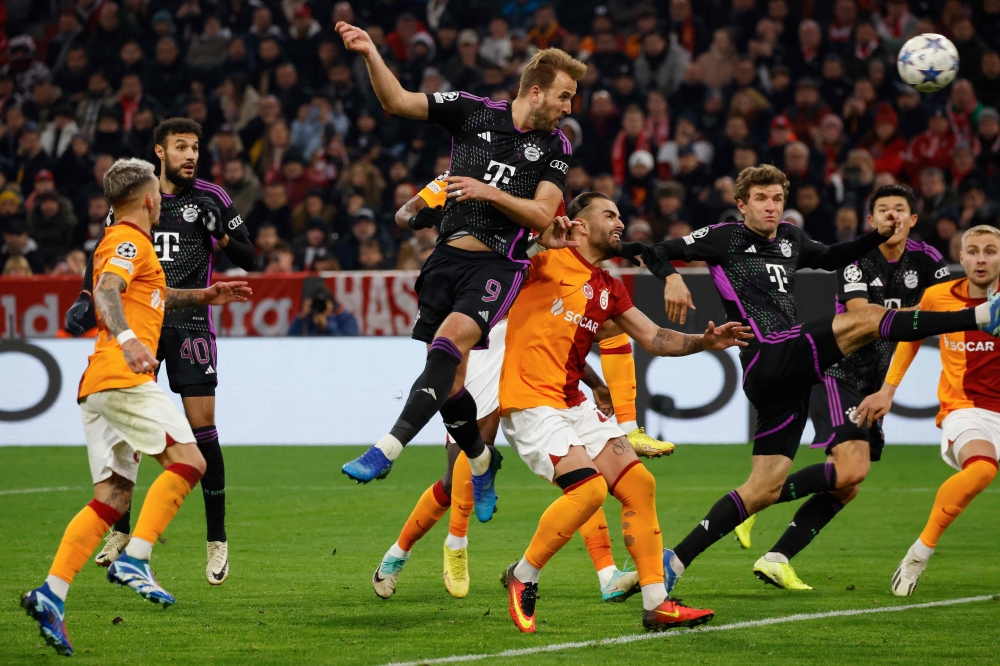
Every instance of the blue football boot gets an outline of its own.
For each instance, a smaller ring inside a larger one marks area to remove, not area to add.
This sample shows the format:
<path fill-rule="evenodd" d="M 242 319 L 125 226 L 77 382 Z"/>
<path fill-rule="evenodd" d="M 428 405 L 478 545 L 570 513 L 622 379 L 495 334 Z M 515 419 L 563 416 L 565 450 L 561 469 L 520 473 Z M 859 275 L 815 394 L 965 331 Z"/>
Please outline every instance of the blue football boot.
<path fill-rule="evenodd" d="M 67 634 L 64 618 L 64 602 L 50 590 L 46 582 L 40 587 L 25 593 L 21 599 L 21 605 L 32 618 L 37 622 L 41 635 L 47 644 L 53 647 L 62 656 L 72 656 L 73 649 Z"/>
<path fill-rule="evenodd" d="M 472 479 L 476 517 L 481 522 L 488 522 L 496 511 L 497 497 L 494 484 L 497 473 L 501 467 L 502 456 L 496 447 L 487 447 L 491 454 L 489 467 L 485 473 L 479 476 L 473 475 Z"/>
<path fill-rule="evenodd" d="M 109 567 L 107 577 L 110 582 L 130 587 L 144 598 L 154 603 L 160 604 L 165 607 L 172 606 L 175 602 L 175 598 L 159 585 L 150 568 L 149 561 L 134 558 L 123 552 Z"/>
<path fill-rule="evenodd" d="M 372 445 L 364 454 L 342 466 L 342 473 L 358 483 L 367 483 L 374 480 L 380 480 L 386 477 L 391 470 L 393 464 L 378 447 Z"/>

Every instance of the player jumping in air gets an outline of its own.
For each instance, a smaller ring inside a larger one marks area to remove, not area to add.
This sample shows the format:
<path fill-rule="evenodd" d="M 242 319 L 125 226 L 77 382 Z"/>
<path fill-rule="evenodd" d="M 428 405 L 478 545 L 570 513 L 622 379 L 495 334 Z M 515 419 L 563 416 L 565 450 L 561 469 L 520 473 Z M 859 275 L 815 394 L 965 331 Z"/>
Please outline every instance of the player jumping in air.
<path fill-rule="evenodd" d="M 827 369 L 822 383 L 813 387 L 810 403 L 810 415 L 816 428 L 813 446 L 826 447 L 827 462 L 805 468 L 787 476 L 777 502 L 802 499 L 800 478 L 807 480 L 822 470 L 832 469 L 837 479 L 836 489 L 812 495 L 799 509 L 787 529 L 771 550 L 754 564 L 754 573 L 764 581 L 787 589 L 806 590 L 811 588 L 800 580 L 789 563 L 859 492 L 859 484 L 867 477 L 871 462 L 880 460 L 884 442 L 880 420 L 869 425 L 855 420 L 856 409 L 865 397 L 880 390 L 896 344 L 877 338 Z M 880 187 L 871 197 L 869 223 L 873 228 L 903 220 L 902 227 L 890 239 L 862 258 L 838 271 L 837 312 L 851 312 L 871 303 L 892 309 L 917 307 L 925 288 L 950 278 L 949 270 L 941 254 L 927 244 L 909 239 L 909 233 L 916 220 L 914 195 L 907 186 L 894 184 Z M 757 513 L 735 530 L 742 546 L 750 548 L 750 532 Z"/>
<path fill-rule="evenodd" d="M 942 432 L 941 455 L 945 462 L 959 471 L 940 486 L 926 526 L 905 555 L 891 580 L 892 592 L 899 597 L 912 594 L 943 532 L 996 477 L 1000 454 L 1000 343 L 984 332 L 971 331 L 940 336 L 940 351 L 942 370 L 938 390 L 940 406 L 936 421 Z M 961 263 L 968 277 L 931 287 L 925 291 L 920 303 L 921 312 L 945 312 L 977 307 L 997 291 L 1000 274 L 1000 230 L 983 224 L 965 231 L 962 238 Z M 869 423 L 889 412 L 896 389 L 919 350 L 920 342 L 915 341 L 898 344 L 882 389 L 864 400 L 858 410 L 858 417 Z"/>
<path fill-rule="evenodd" d="M 464 598 L 469 589 L 467 528 L 472 506 L 471 470 L 466 457 L 448 436 L 447 444 L 448 459 L 445 475 L 423 493 L 394 544 L 388 550 L 373 575 L 372 584 L 377 595 L 387 600 L 394 593 L 397 581 L 414 545 L 451 509 L 448 534 L 444 546 L 444 586 L 453 597 Z M 628 337 L 624 333 L 600 341 L 602 368 L 611 390 L 587 364 L 583 381 L 594 390 L 595 401 L 606 416 L 617 415 L 620 424 L 635 420 L 635 366 Z M 487 445 L 493 445 L 499 425 L 499 381 L 505 346 L 506 322 L 504 318 L 491 331 L 489 348 L 470 352 L 465 386 L 476 401 L 479 433 Z M 580 531 L 597 570 L 603 599 L 607 601 L 624 601 L 637 587 L 637 573 L 619 571 L 614 563 L 604 513 L 601 509 Z M 447 172 L 430 183 L 396 212 L 397 225 L 405 229 L 423 229 L 438 225 L 446 200 Z M 629 440 L 639 456 L 656 457 L 673 453 L 673 443 L 655 440 L 639 428 L 631 428 Z M 690 297 L 678 274 L 677 281 L 684 292 L 676 295 L 686 306 Z M 566 210 L 560 201 L 560 214 Z"/>
<path fill-rule="evenodd" d="M 154 131 L 155 151 L 160 160 L 160 185 L 163 201 L 161 224 L 154 233 L 153 243 L 170 287 L 181 289 L 199 288 L 210 283 L 212 272 L 213 246 L 217 243 L 233 263 L 247 271 L 256 270 L 255 250 L 244 224 L 227 194 L 218 186 L 195 177 L 202 133 L 200 124 L 185 118 L 171 118 L 158 125 Z M 202 304 L 167 313 L 156 357 L 165 363 L 171 391 L 182 396 L 185 413 L 208 467 L 201 480 L 207 525 L 207 555 L 206 578 L 213 585 L 222 584 L 229 575 L 228 541 L 225 525 L 225 467 L 215 422 L 215 390 L 218 382 L 215 335 L 210 309 Z M 117 558 L 129 541 L 130 514 L 127 509 L 114 526 L 96 560 L 99 565 L 107 566 Z M 82 333 L 80 322 L 90 306 L 93 283 L 89 266 L 80 295 L 67 313 L 67 329 Z"/>
<path fill-rule="evenodd" d="M 894 310 L 873 304 L 798 325 L 794 297 L 796 271 L 801 268 L 840 269 L 862 258 L 900 230 L 906 216 L 877 219 L 877 228 L 856 240 L 829 246 L 812 241 L 794 225 L 780 222 L 789 184 L 783 172 L 771 165 L 745 168 L 738 177 L 734 196 L 745 221 L 704 227 L 685 237 L 648 246 L 632 242 L 623 246 L 624 256 L 641 255 L 650 271 L 661 278 L 674 271 L 670 259 L 706 260 L 730 321 L 741 321 L 752 327 L 756 337 L 741 353 L 744 392 L 757 411 L 757 427 L 753 445 L 752 472 L 746 484 L 722 497 L 678 546 L 664 551 L 668 591 L 697 556 L 754 514 L 780 500 L 807 418 L 811 385 L 824 381 L 824 371 L 873 340 L 912 341 L 943 333 L 984 329 L 992 335 L 1000 335 L 1000 298 L 994 296 L 975 308 L 953 312 L 925 312 Z M 815 465 L 797 473 L 796 496 L 835 491 L 839 488 L 835 465 Z"/>
<path fill-rule="evenodd" d="M 453 134 L 453 150 L 447 190 L 449 200 L 443 211 L 437 247 L 425 263 L 417 280 L 418 312 L 412 336 L 428 345 L 425 369 L 413 385 L 400 416 L 389 432 L 359 458 L 344 465 L 342 472 L 360 484 L 385 477 L 405 445 L 439 412 L 452 438 L 467 455 L 472 471 L 475 512 L 481 522 L 489 521 L 497 507 L 494 480 L 502 459 L 495 449 L 486 447 L 477 428 L 477 409 L 474 398 L 463 388 L 469 350 L 487 345 L 489 332 L 507 313 L 523 283 L 529 228 L 539 232 L 550 227 L 562 196 L 572 148 L 555 124 L 570 112 L 577 81 L 585 73 L 585 66 L 557 48 L 539 51 L 523 70 L 518 97 L 512 103 L 498 102 L 460 92 L 425 94 L 405 91 L 387 67 L 365 31 L 340 21 L 336 26 L 348 49 L 364 56 L 376 95 L 387 112 L 437 123 Z M 554 246 L 566 246 L 564 228 L 546 236 Z"/>
<path fill-rule="evenodd" d="M 117 222 L 107 229 L 93 256 L 96 306 L 99 330 L 94 350 L 80 383 L 78 398 L 83 414 L 83 423 L 95 497 L 69 522 L 44 584 L 22 596 L 21 604 L 38 624 L 44 640 L 60 654 L 71 655 L 73 651 L 65 627 L 64 604 L 71 583 L 100 541 L 103 534 L 130 506 L 141 452 L 154 457 L 165 469 L 148 490 L 132 537 L 122 554 L 108 567 L 108 581 L 130 587 L 146 599 L 165 607 L 174 604 L 174 598 L 158 584 L 150 568 L 151 549 L 176 514 L 183 500 L 205 472 L 206 464 L 190 426 L 153 378 L 159 363 L 150 351 L 157 348 L 165 310 L 246 300 L 251 293 L 245 282 L 218 283 L 202 289 L 173 289 L 168 286 L 149 234 L 159 221 L 161 197 L 152 164 L 139 160 L 119 160 L 108 171 L 104 180 L 105 195 L 117 211 Z"/>
<path fill-rule="evenodd" d="M 749 328 L 734 322 L 716 329 L 711 322 L 705 335 L 686 335 L 658 327 L 633 306 L 623 284 L 595 265 L 619 252 L 624 227 L 614 202 L 601 193 L 589 192 L 576 197 L 568 207 L 568 216 L 578 223 L 571 236 L 580 246 L 540 253 L 532 259 L 528 282 L 510 313 L 500 387 L 501 426 L 508 441 L 533 472 L 563 489 L 563 494 L 546 510 L 523 558 L 508 568 L 502 579 L 508 590 L 510 615 L 521 632 L 535 632 L 535 610 L 540 570 L 602 506 L 608 492 L 622 503 L 622 528 L 625 544 L 637 567 L 643 600 L 643 625 L 651 631 L 706 622 L 714 615 L 710 610 L 696 610 L 669 600 L 664 583 L 662 540 L 656 515 L 655 480 L 638 459 L 620 427 L 614 424 L 578 389 L 585 359 L 601 326 L 610 319 L 647 350 L 656 356 L 677 356 L 747 344 L 739 338 L 750 337 Z"/>

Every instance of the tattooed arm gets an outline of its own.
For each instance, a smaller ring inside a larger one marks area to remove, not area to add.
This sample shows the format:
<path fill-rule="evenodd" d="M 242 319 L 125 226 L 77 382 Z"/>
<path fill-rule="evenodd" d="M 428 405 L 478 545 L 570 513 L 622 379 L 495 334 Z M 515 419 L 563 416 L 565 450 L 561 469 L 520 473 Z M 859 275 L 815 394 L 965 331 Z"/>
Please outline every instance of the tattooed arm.
<path fill-rule="evenodd" d="M 130 329 L 125 317 L 121 294 L 127 287 L 124 279 L 114 273 L 106 272 L 101 275 L 94 293 L 95 307 L 105 327 L 115 337 Z M 155 371 L 159 364 L 154 355 L 147 346 L 133 336 L 121 345 L 124 357 L 130 369 L 136 374 L 151 373 Z"/>
<path fill-rule="evenodd" d="M 221 305 L 232 301 L 245 302 L 253 292 L 246 282 L 218 282 L 205 289 L 177 289 L 167 288 L 165 303 L 166 309 L 177 309 L 201 305 Z"/>
<path fill-rule="evenodd" d="M 629 336 L 650 353 L 657 356 L 683 356 L 707 350 L 718 350 L 733 346 L 747 346 L 745 340 L 752 337 L 749 327 L 742 326 L 737 322 L 731 322 L 717 328 L 710 322 L 704 334 L 696 335 L 686 334 L 659 327 L 640 311 L 633 307 L 614 319 L 615 323 L 625 331 Z"/>

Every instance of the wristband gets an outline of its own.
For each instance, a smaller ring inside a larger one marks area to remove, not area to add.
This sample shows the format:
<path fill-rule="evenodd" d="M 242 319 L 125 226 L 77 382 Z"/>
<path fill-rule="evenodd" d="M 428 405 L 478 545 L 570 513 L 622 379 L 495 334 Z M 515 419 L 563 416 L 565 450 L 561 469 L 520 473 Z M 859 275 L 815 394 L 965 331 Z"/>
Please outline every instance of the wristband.
<path fill-rule="evenodd" d="M 124 343 L 128 341 L 133 339 L 137 339 L 136 335 L 131 329 L 127 329 L 116 336 L 118 341 L 120 345 L 124 345 Z"/>

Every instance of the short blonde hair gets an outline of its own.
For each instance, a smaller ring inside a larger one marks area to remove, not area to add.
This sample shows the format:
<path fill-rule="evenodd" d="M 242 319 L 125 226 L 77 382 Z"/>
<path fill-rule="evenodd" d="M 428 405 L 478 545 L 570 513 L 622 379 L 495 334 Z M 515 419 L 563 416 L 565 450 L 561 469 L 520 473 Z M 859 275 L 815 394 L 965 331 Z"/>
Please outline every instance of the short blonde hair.
<path fill-rule="evenodd" d="M 113 207 L 126 203 L 134 197 L 137 191 L 151 180 L 156 180 L 155 171 L 152 164 L 143 160 L 132 158 L 118 160 L 110 167 L 105 175 L 103 183 L 105 196 Z"/>
<path fill-rule="evenodd" d="M 575 80 L 581 79 L 585 73 L 587 68 L 584 63 L 574 58 L 564 51 L 555 47 L 537 51 L 526 66 L 521 75 L 518 95 L 527 94 L 533 86 L 537 86 L 546 91 L 552 84 L 558 72 L 562 71 Z"/>
<path fill-rule="evenodd" d="M 972 227 L 965 231 L 962 236 L 962 247 L 965 246 L 969 238 L 975 235 L 992 234 L 1000 241 L 1000 230 L 990 225 L 979 225 Z"/>
<path fill-rule="evenodd" d="M 741 201 L 745 204 L 749 203 L 749 195 L 751 187 L 756 186 L 782 185 L 784 196 L 787 200 L 790 184 L 784 172 L 772 165 L 766 164 L 756 167 L 747 167 L 739 173 L 735 187 L 735 198 L 737 202 Z"/>

